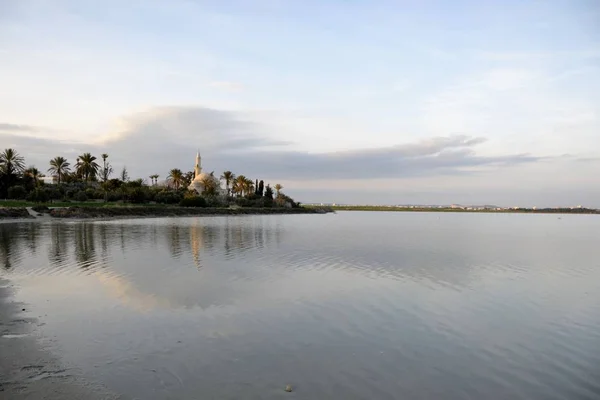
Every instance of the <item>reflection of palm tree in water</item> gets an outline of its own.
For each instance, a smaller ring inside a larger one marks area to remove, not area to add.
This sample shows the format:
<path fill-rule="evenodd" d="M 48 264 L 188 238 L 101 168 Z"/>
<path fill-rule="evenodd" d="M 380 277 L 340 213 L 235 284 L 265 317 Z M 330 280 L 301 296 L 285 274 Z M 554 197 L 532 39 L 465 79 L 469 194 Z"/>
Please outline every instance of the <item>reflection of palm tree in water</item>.
<path fill-rule="evenodd" d="M 17 242 L 19 235 L 19 230 L 18 226 L 9 226 L 13 224 L 0 224 L 0 258 L 3 268 L 9 271 L 13 266 L 11 262 L 11 257 L 16 253 L 18 243 Z"/>
<path fill-rule="evenodd" d="M 66 227 L 61 224 L 53 224 L 50 229 L 51 241 L 49 246 L 48 255 L 51 263 L 55 265 L 59 265 L 65 262 L 67 254 L 67 239 L 65 236 Z"/>
<path fill-rule="evenodd" d="M 74 238 L 75 240 L 75 258 L 82 268 L 87 268 L 96 257 L 95 250 L 94 232 L 95 226 L 93 223 L 80 223 L 76 225 Z"/>
<path fill-rule="evenodd" d="M 260 249 L 274 239 L 279 240 L 282 233 L 280 229 L 273 230 L 270 226 L 265 227 L 264 221 L 260 220 L 248 222 L 238 220 L 231 224 L 228 218 L 224 224 L 214 225 L 210 224 L 204 225 L 200 221 L 190 228 L 190 238 L 194 260 L 198 264 L 200 257 L 200 251 L 203 249 L 218 249 L 223 252 L 227 259 L 254 249 Z"/>
<path fill-rule="evenodd" d="M 176 224 L 172 224 L 167 231 L 167 238 L 170 251 L 173 258 L 178 258 L 181 254 L 182 250 L 181 241 L 181 227 Z"/>
<path fill-rule="evenodd" d="M 103 258 L 107 259 L 106 258 L 108 255 L 108 241 L 107 230 L 107 226 L 103 224 L 102 224 L 98 226 L 99 231 L 100 245 L 101 245 L 102 253 Z"/>
<path fill-rule="evenodd" d="M 37 250 L 37 240 L 39 236 L 40 226 L 40 224 L 33 223 L 29 225 L 29 229 L 26 230 L 27 234 L 27 244 L 32 254 L 35 255 Z"/>

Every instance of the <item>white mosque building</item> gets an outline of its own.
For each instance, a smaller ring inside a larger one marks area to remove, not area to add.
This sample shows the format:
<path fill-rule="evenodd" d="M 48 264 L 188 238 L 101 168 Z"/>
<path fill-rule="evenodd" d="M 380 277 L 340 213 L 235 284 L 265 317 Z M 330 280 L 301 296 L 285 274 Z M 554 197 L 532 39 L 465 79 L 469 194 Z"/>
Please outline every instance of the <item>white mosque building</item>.
<path fill-rule="evenodd" d="M 201 161 L 201 157 L 199 152 L 197 152 L 195 163 L 194 172 L 194 178 L 188 187 L 189 190 L 196 191 L 196 193 L 201 194 L 204 190 L 206 180 L 211 179 L 215 181 L 216 185 L 219 189 L 219 193 L 224 196 L 225 191 L 220 185 L 220 181 L 215 177 L 213 175 L 202 172 Z"/>

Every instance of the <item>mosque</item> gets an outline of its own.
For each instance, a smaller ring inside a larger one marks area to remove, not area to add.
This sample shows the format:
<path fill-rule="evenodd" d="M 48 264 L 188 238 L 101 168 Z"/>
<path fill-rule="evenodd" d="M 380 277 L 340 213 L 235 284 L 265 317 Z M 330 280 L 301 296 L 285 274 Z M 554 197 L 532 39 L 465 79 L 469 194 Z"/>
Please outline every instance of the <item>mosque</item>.
<path fill-rule="evenodd" d="M 201 156 L 198 150 L 196 157 L 194 171 L 194 178 L 188 187 L 189 190 L 195 191 L 200 195 L 204 190 L 206 180 L 210 179 L 214 180 L 219 191 L 219 194 L 224 195 L 226 194 L 224 189 L 222 189 L 220 185 L 220 181 L 215 177 L 213 175 L 202 172 L 201 161 Z"/>

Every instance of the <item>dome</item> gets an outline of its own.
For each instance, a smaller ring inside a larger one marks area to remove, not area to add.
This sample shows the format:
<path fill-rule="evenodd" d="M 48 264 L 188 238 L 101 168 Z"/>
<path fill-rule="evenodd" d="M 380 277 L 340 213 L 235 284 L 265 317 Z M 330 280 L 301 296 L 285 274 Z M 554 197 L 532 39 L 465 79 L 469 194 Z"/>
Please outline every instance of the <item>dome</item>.
<path fill-rule="evenodd" d="M 203 172 L 201 173 L 195 177 L 193 181 L 197 181 L 201 182 L 205 179 L 210 177 L 210 175 L 206 173 Z"/>
<path fill-rule="evenodd" d="M 219 192 L 222 192 L 222 189 L 220 187 L 220 183 L 217 178 L 209 174 L 205 173 L 200 173 L 193 180 L 188 187 L 189 190 L 195 190 L 200 195 L 204 190 L 204 183 L 207 179 L 211 179 L 214 181 Z"/>

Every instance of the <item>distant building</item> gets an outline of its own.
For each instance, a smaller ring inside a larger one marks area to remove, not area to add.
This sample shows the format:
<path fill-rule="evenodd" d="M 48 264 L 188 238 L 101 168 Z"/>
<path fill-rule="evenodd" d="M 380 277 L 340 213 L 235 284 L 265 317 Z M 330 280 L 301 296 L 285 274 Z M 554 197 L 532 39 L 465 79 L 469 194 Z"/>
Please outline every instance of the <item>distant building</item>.
<path fill-rule="evenodd" d="M 56 176 L 45 176 L 41 178 L 38 179 L 41 181 L 45 184 L 57 184 L 58 181 Z"/>

